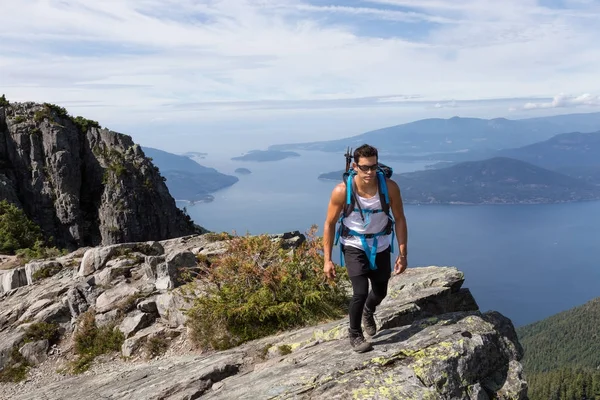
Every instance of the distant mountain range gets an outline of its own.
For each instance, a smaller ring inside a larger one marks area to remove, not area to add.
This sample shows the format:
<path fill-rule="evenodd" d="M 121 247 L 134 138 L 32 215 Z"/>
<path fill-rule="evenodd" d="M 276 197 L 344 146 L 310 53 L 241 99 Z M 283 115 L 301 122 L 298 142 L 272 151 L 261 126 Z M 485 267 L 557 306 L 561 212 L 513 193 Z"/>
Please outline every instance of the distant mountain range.
<path fill-rule="evenodd" d="M 581 180 L 539 167 L 523 161 L 505 157 L 495 157 L 488 160 L 464 162 L 445 168 L 396 174 L 391 177 L 400 185 L 404 204 L 535 204 L 568 202 L 600 199 L 600 187 Z M 319 178 L 341 181 L 343 170 L 320 175 Z"/>
<path fill-rule="evenodd" d="M 600 184 L 600 131 L 589 133 L 576 132 L 559 134 L 547 140 L 518 148 L 506 149 L 479 155 L 471 154 L 472 159 L 481 159 L 500 156 L 513 158 L 580 179 L 590 183 Z M 433 164 L 430 168 L 444 168 L 458 163 L 450 161 Z M 462 154 L 460 158 L 471 158 L 466 154 Z"/>
<path fill-rule="evenodd" d="M 538 165 L 542 167 L 551 169 L 588 166 L 595 166 L 600 164 L 600 130 L 595 132 L 587 133 L 576 132 L 559 134 L 545 141 L 532 144 L 518 148 L 501 150 L 497 152 L 498 156 L 512 157 Z"/>
<path fill-rule="evenodd" d="M 300 155 L 285 148 L 344 152 L 348 146 L 354 147 L 365 142 L 380 147 L 380 159 L 391 160 L 398 158 L 404 160 L 429 158 L 451 162 L 437 164 L 429 170 L 398 174 L 392 178 L 399 181 L 405 204 L 529 204 L 595 200 L 600 199 L 600 112 L 518 120 L 496 119 L 489 120 L 470 118 L 428 119 L 369 132 L 343 140 L 272 146 L 267 151 L 253 150 L 233 160 L 262 161 L 274 161 Z M 236 183 L 239 178 L 220 173 L 214 169 L 202 166 L 188 157 L 197 155 L 179 156 L 155 149 L 144 149 L 167 179 L 167 186 L 175 199 L 200 200 L 212 192 Z M 320 175 L 319 179 L 341 180 L 342 170 Z M 455 151 L 424 156 L 425 152 L 434 150 Z M 594 130 L 591 132 L 573 132 L 576 130 Z M 526 143 L 518 147 L 514 143 Z"/>
<path fill-rule="evenodd" d="M 400 183 L 404 199 L 407 204 L 482 204 L 513 203 L 549 203 L 600 199 L 600 129 L 593 132 L 578 132 L 560 133 L 538 142 L 518 147 L 494 150 L 486 149 L 470 149 L 464 152 L 429 154 L 427 158 L 446 160 L 433 165 L 428 170 L 395 175 L 394 179 Z M 568 129 L 565 124 L 574 119 L 572 115 L 541 119 L 525 120 L 525 126 L 531 127 L 538 123 L 549 126 L 552 121 L 555 129 Z M 600 113 L 577 115 L 584 119 L 575 125 L 591 127 L 590 121 L 594 121 Z M 319 179 L 341 180 L 342 170 L 319 175 Z M 482 125 L 484 120 L 455 121 L 455 125 L 471 126 Z M 419 155 L 405 155 L 399 158 L 405 160 L 426 158 Z M 396 155 L 384 153 L 379 159 L 394 160 Z M 393 132 L 388 131 L 392 144 L 395 139 Z M 427 120 L 429 125 L 435 125 L 434 120 Z"/>
<path fill-rule="evenodd" d="M 466 162 L 442 169 L 421 171 L 400 174 L 394 179 L 399 183 L 405 204 L 532 204 L 569 202 L 600 199 L 600 187 L 580 180 L 515 159 L 503 157 L 497 157 L 486 160 Z"/>
<path fill-rule="evenodd" d="M 509 120 L 504 118 L 486 119 L 453 117 L 449 119 L 426 119 L 376 130 L 343 139 L 303 143 L 280 144 L 270 146 L 269 150 L 314 150 L 330 152 L 344 152 L 347 147 L 355 148 L 364 143 L 368 143 L 378 148 L 381 154 L 389 158 L 402 156 L 403 159 L 410 159 L 404 156 L 419 157 L 431 153 L 448 153 L 471 152 L 484 155 L 488 152 L 503 149 L 520 147 L 548 139 L 557 134 L 568 132 L 592 132 L 600 130 L 600 113 L 585 113 L 516 120 Z"/>
<path fill-rule="evenodd" d="M 230 186 L 238 182 L 239 178 L 235 176 L 228 175 L 218 172 L 216 169 L 203 166 L 194 161 L 187 156 L 173 154 L 160 150 L 148 147 L 143 147 L 144 154 L 151 158 L 154 165 L 158 167 L 162 176 L 166 178 L 166 184 L 173 198 L 177 200 L 181 200 L 198 201 L 206 199 L 210 199 L 209 194 L 220 189 Z"/>

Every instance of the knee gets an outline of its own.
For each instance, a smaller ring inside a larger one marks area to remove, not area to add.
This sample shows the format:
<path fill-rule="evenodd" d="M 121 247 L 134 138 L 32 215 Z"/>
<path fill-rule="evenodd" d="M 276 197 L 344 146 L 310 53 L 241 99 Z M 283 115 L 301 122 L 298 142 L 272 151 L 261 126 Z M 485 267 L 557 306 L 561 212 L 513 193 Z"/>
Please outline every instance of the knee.
<path fill-rule="evenodd" d="M 362 303 L 366 302 L 368 295 L 367 293 L 354 293 L 352 297 L 352 302 L 355 303 Z"/>
<path fill-rule="evenodd" d="M 385 298 L 387 295 L 387 290 L 386 288 L 382 288 L 378 290 L 373 290 L 372 295 L 373 299 L 377 302 L 377 304 L 381 303 Z"/>

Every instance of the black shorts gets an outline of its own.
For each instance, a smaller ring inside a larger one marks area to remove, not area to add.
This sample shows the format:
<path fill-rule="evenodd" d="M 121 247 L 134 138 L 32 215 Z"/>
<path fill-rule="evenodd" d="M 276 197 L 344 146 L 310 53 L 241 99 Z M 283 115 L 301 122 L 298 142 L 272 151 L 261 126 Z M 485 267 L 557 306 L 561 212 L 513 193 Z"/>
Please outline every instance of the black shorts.
<path fill-rule="evenodd" d="M 386 280 L 391 277 L 391 246 L 382 251 L 377 253 L 375 262 L 377 269 L 372 271 L 370 267 L 369 259 L 364 250 L 351 246 L 342 246 L 342 250 L 344 255 L 344 259 L 347 270 L 350 277 L 362 275 L 367 275 L 375 281 Z"/>

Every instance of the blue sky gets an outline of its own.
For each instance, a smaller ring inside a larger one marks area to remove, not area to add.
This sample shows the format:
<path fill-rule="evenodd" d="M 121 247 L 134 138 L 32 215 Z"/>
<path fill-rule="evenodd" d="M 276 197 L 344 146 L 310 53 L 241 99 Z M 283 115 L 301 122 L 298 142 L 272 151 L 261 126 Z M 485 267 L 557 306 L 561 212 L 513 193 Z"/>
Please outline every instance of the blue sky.
<path fill-rule="evenodd" d="M 346 137 L 369 130 L 423 118 L 460 116 L 520 118 L 571 112 L 600 111 L 600 52 L 596 51 L 600 35 L 600 1 L 596 0 L 331 0 L 216 0 L 210 1 L 176 0 L 0 0 L 0 90 L 9 100 L 51 102 L 65 106 L 73 114 L 99 120 L 103 126 L 132 135 L 138 143 L 175 152 L 218 149 L 226 145 L 244 150 L 279 143 Z"/>

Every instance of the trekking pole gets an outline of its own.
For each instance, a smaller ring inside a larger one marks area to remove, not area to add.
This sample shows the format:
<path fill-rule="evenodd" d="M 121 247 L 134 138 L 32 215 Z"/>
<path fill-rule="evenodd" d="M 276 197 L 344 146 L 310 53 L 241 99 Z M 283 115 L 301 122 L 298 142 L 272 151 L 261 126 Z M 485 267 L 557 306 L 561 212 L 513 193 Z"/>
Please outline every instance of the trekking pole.
<path fill-rule="evenodd" d="M 345 155 L 346 159 L 346 168 L 345 172 L 348 172 L 352 159 L 351 149 L 349 146 Z"/>

